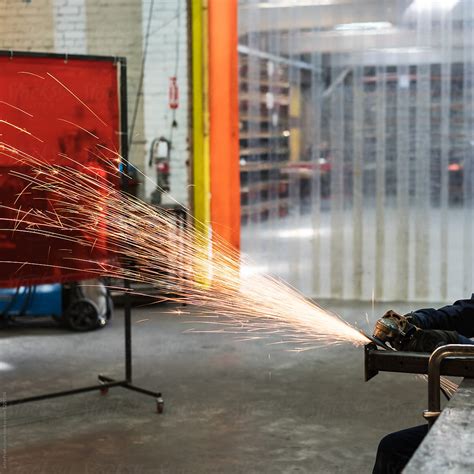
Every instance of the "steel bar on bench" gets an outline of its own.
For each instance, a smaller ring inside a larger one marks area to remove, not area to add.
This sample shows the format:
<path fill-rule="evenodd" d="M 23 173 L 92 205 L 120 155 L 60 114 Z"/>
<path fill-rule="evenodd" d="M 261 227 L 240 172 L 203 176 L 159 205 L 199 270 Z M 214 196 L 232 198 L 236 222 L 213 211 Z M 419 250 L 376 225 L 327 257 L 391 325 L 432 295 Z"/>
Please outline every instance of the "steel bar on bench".
<path fill-rule="evenodd" d="M 420 374 L 428 374 L 430 354 L 398 351 L 392 351 L 378 350 L 374 343 L 365 345 L 365 380 L 368 381 L 380 371 Z M 440 375 L 466 377 L 474 377 L 474 363 L 466 359 L 454 358 L 446 358 L 440 368 Z M 460 347 L 459 344 L 454 346 Z"/>

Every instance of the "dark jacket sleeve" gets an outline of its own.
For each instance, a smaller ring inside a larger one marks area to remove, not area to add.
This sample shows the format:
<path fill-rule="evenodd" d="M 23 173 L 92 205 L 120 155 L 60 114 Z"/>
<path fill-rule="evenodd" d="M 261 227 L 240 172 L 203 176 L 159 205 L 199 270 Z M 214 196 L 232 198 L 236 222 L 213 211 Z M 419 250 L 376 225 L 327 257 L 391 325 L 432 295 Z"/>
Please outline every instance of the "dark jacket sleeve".
<path fill-rule="evenodd" d="M 453 305 L 446 306 L 439 309 L 428 308 L 424 309 L 420 309 L 412 313 L 415 324 L 422 329 L 438 329 L 458 332 L 460 336 L 460 343 L 474 343 L 465 338 L 474 337 L 474 293 L 470 299 L 456 301 Z"/>
<path fill-rule="evenodd" d="M 458 339 L 457 343 L 459 344 L 463 344 L 474 345 L 474 339 L 471 339 L 459 334 L 458 335 Z"/>

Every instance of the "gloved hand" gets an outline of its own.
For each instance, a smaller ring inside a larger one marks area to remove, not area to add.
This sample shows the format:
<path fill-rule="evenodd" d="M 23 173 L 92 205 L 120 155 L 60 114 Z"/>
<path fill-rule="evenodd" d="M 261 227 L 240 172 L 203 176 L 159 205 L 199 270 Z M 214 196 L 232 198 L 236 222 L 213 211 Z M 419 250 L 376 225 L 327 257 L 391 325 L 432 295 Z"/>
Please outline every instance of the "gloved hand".
<path fill-rule="evenodd" d="M 412 312 L 404 316 L 392 310 L 385 313 L 377 322 L 374 329 L 374 337 L 390 344 L 399 351 L 428 352 L 433 352 L 437 347 L 449 344 L 459 344 L 459 334 L 455 331 L 446 331 L 438 329 L 420 329 L 416 316 Z"/>
<path fill-rule="evenodd" d="M 412 323 L 410 317 L 401 315 L 392 310 L 388 310 L 377 322 L 375 326 L 373 336 L 382 341 L 390 343 L 392 346 L 398 350 L 403 350 L 402 346 L 408 343 L 416 330 L 417 330 L 416 326 Z"/>
<path fill-rule="evenodd" d="M 407 315 L 402 315 L 392 310 L 388 310 L 382 317 L 383 318 L 390 319 L 395 322 L 401 331 L 405 332 L 409 332 L 410 327 L 416 325 L 411 318 L 411 313 Z"/>
<path fill-rule="evenodd" d="M 377 322 L 374 329 L 374 336 L 378 339 L 391 344 L 395 349 L 403 351 L 424 352 L 433 352 L 437 347 L 448 344 L 455 344 L 459 343 L 458 333 L 454 331 L 439 330 L 429 329 L 425 330 L 418 327 L 418 322 L 416 316 L 411 313 L 404 316 L 399 314 L 392 310 L 388 310 Z"/>
<path fill-rule="evenodd" d="M 455 331 L 433 330 L 424 330 L 416 328 L 416 329 L 412 336 L 407 340 L 401 343 L 397 350 L 420 352 L 433 352 L 437 347 L 448 344 L 458 344 L 458 333 Z"/>

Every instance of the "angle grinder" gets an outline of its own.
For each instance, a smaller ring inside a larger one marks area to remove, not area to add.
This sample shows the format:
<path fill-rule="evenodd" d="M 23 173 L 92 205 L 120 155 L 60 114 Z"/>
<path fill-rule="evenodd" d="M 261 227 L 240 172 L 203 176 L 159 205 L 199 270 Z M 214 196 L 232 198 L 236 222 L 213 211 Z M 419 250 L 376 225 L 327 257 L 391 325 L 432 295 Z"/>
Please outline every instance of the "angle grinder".
<path fill-rule="evenodd" d="M 376 322 L 372 336 L 370 336 L 364 333 L 365 336 L 377 345 L 389 350 L 399 350 L 408 343 L 418 329 L 410 320 L 410 316 L 402 316 L 392 310 L 388 311 Z"/>

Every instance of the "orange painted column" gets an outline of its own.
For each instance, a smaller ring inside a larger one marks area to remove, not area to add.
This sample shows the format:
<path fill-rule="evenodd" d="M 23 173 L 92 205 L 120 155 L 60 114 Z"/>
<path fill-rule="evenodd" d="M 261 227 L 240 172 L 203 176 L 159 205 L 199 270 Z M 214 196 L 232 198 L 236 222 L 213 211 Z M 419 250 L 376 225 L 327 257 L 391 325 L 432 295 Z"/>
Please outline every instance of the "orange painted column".
<path fill-rule="evenodd" d="M 240 177 L 239 154 L 239 114 L 238 91 L 238 61 L 237 0 L 208 0 L 209 68 L 209 103 L 210 125 L 210 156 L 211 222 L 213 234 L 217 234 L 238 249 L 240 245 Z"/>

